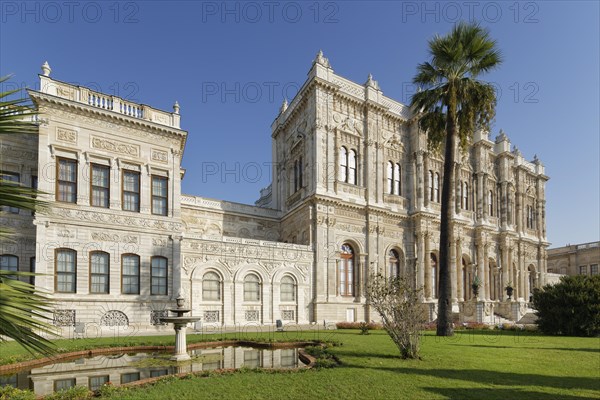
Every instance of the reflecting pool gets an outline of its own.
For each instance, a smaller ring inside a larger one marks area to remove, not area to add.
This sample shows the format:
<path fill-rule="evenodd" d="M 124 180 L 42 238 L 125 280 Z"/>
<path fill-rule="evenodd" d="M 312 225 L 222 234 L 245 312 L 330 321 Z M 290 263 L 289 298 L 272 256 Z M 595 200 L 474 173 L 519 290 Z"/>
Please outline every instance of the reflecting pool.
<path fill-rule="evenodd" d="M 40 396 L 51 394 L 52 392 L 76 386 L 85 386 L 92 390 L 96 390 L 109 381 L 114 385 L 119 385 L 150 378 L 173 374 L 198 372 L 207 370 L 249 368 L 279 368 L 286 369 L 303 368 L 307 366 L 298 358 L 298 348 L 278 349 L 268 349 L 234 346 L 190 350 L 191 360 L 178 363 L 169 360 L 171 352 L 142 353 L 144 352 L 131 353 L 107 354 L 88 357 L 84 357 L 19 371 L 0 376 L 0 386 L 9 385 L 22 389 L 28 389 Z"/>

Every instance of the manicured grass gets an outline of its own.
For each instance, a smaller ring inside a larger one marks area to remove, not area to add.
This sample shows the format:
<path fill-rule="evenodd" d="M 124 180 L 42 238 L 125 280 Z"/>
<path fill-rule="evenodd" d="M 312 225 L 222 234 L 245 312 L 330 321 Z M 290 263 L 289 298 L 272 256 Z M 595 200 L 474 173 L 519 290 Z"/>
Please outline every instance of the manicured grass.
<path fill-rule="evenodd" d="M 504 400 L 529 399 L 553 400 L 558 399 L 600 399 L 600 338 L 551 337 L 522 332 L 494 331 L 458 331 L 454 338 L 436 338 L 432 332 L 426 332 L 422 342 L 422 360 L 402 360 L 397 357 L 398 351 L 384 331 L 371 331 L 370 335 L 364 336 L 353 330 L 321 331 L 321 338 L 342 343 L 330 350 L 341 360 L 342 365 L 336 368 L 276 374 L 257 371 L 247 371 L 219 376 L 195 377 L 179 380 L 168 379 L 155 385 L 132 389 L 116 394 L 114 398 L 125 399 L 272 399 L 276 398 L 297 399 L 330 398 L 361 399 L 498 399 Z M 283 334 L 247 334 L 243 339 L 315 339 L 315 333 L 289 333 Z M 171 344 L 172 338 L 158 337 L 126 339 L 133 344 Z M 0 347 L 0 357 L 4 357 L 5 344 Z M 201 336 L 189 335 L 191 343 Z"/>

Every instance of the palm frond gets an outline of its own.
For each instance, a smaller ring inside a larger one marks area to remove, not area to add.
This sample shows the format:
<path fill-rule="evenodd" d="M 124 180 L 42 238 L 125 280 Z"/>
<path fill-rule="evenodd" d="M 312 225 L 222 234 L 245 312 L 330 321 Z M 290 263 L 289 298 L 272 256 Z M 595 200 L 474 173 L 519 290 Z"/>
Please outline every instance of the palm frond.
<path fill-rule="evenodd" d="M 51 354 L 56 351 L 51 341 L 42 335 L 56 335 L 54 327 L 48 323 L 52 310 L 52 304 L 47 297 L 32 285 L 19 279 L 20 278 L 27 279 L 34 274 L 24 272 L 0 270 L 0 340 L 5 336 L 13 339 L 31 352 L 40 352 L 44 354 Z"/>

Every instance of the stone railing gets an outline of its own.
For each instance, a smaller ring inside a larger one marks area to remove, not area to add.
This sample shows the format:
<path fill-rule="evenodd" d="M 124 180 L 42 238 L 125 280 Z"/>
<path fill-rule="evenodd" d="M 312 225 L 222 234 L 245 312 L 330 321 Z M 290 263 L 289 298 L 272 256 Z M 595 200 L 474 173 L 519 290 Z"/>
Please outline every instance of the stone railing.
<path fill-rule="evenodd" d="M 180 116 L 177 110 L 172 113 L 156 109 L 149 106 L 132 102 L 119 97 L 94 91 L 88 88 L 74 85 L 54 80 L 46 76 L 41 76 L 40 92 L 44 93 L 87 105 L 96 108 L 155 123 L 179 129 L 180 127 Z"/>

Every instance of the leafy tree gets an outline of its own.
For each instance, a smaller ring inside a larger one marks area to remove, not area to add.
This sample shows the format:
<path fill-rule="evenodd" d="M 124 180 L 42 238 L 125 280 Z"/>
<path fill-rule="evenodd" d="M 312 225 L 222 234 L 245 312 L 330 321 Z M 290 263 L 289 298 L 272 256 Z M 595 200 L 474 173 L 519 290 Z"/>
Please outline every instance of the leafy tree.
<path fill-rule="evenodd" d="M 554 285 L 549 284 L 540 289 L 536 288 L 533 292 L 533 307 L 536 311 L 538 328 L 544 333 L 557 335 L 580 336 L 600 336 L 600 276 L 579 276 L 562 276 L 559 283 Z"/>
<path fill-rule="evenodd" d="M 51 354 L 55 351 L 52 343 L 40 334 L 53 334 L 53 328 L 47 321 L 51 312 L 51 303 L 44 293 L 36 290 L 34 286 L 26 282 L 33 274 L 24 272 L 0 270 L 0 342 L 6 337 L 13 339 L 30 351 L 37 351 L 47 354 Z M 37 134 L 38 128 L 35 122 L 36 111 L 29 106 L 27 99 L 10 99 L 18 90 L 0 92 L 0 144 L 3 137 L 10 135 Z M 2 179 L 0 174 L 0 209 L 5 206 L 34 211 L 40 209 L 44 204 L 36 199 L 37 191 Z M 14 233 L 3 227 L 0 230 L 0 240 L 9 241 Z M 0 78 L 0 85 L 8 80 L 9 76 Z"/>
<path fill-rule="evenodd" d="M 422 305 L 420 301 L 421 289 L 414 289 L 409 281 L 404 277 L 385 278 L 380 274 L 370 276 L 367 291 L 370 304 L 382 317 L 383 327 L 399 349 L 402 358 L 419 359 L 421 331 L 424 320 L 424 315 Z"/>
<path fill-rule="evenodd" d="M 437 336 L 453 336 L 451 308 L 451 284 L 449 259 L 450 238 L 453 228 L 452 223 L 454 198 L 455 166 L 457 144 L 466 149 L 474 131 L 480 129 L 489 131 L 489 126 L 495 115 L 496 98 L 493 86 L 477 79 L 480 75 L 493 69 L 501 63 L 501 56 L 495 41 L 490 38 L 487 30 L 475 24 L 461 22 L 455 25 L 450 33 L 445 36 L 436 36 L 428 42 L 431 61 L 420 64 L 417 68 L 417 73 L 413 80 L 419 87 L 419 91 L 412 97 L 411 105 L 419 118 L 419 127 L 427 132 L 429 148 L 436 150 L 445 142 L 441 208 L 441 214 L 439 268 L 439 290 L 437 330 Z"/>

